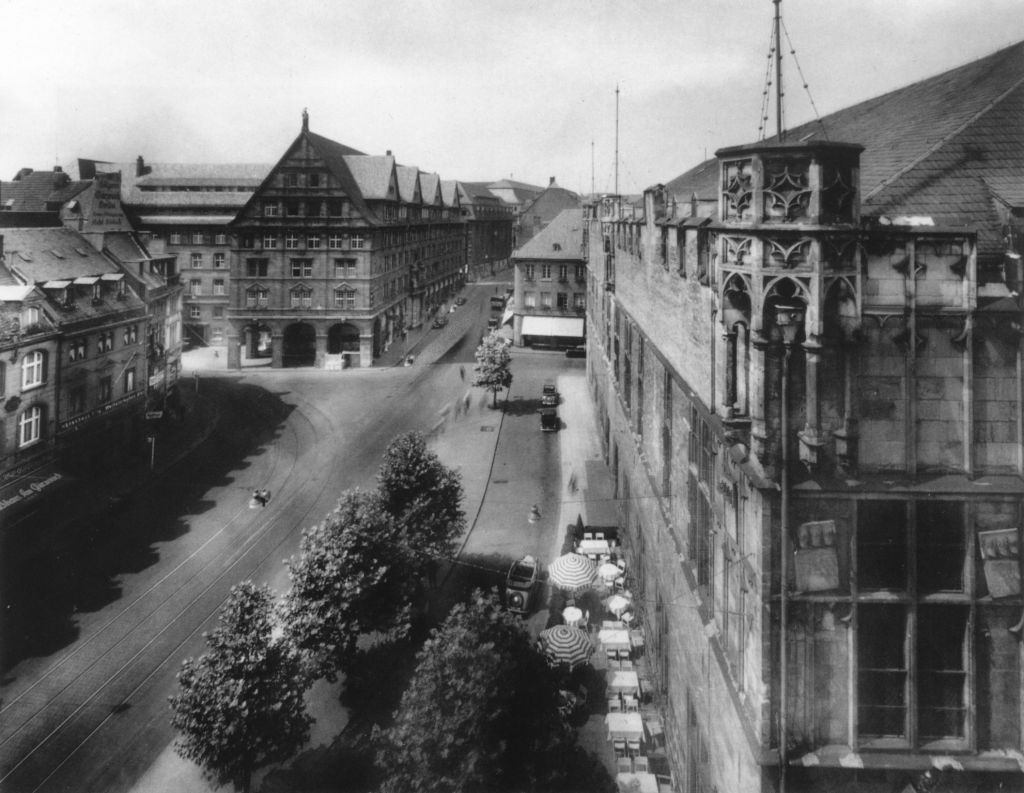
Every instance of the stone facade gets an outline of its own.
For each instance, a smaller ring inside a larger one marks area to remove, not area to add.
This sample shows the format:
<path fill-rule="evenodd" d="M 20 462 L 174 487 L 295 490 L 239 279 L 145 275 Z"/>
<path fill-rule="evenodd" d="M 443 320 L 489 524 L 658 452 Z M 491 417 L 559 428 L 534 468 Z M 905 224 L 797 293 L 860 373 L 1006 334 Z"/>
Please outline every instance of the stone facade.
<path fill-rule="evenodd" d="M 664 711 L 668 752 L 681 790 L 819 790 L 858 785 L 857 790 L 886 791 L 922 783 L 938 757 L 956 754 L 949 771 L 968 790 L 995 790 L 1019 784 L 1022 744 L 1019 533 L 1021 500 L 1019 307 L 979 275 L 977 237 L 970 229 L 937 227 L 916 219 L 861 218 L 858 145 L 808 142 L 737 147 L 720 151 L 717 215 L 680 203 L 660 186 L 647 190 L 642 218 L 602 205 L 591 211 L 588 274 L 588 379 L 598 411 L 645 626 L 657 700 Z"/>

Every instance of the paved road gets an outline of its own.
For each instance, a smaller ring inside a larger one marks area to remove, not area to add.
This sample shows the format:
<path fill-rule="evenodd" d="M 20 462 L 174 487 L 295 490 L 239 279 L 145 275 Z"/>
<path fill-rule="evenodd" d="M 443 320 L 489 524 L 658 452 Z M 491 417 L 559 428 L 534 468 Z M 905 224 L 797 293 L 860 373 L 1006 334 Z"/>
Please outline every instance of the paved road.
<path fill-rule="evenodd" d="M 479 503 L 489 482 L 509 490 L 508 500 L 488 500 L 488 509 L 502 509 L 501 519 L 490 520 L 484 510 L 466 546 L 466 558 L 494 553 L 503 558 L 530 552 L 547 557 L 557 512 L 558 436 L 540 433 L 529 397 L 564 359 L 540 356 L 517 361 L 513 396 L 507 416 L 478 406 L 455 421 L 450 408 L 468 390 L 457 369 L 469 366 L 485 320 L 487 289 L 477 287 L 470 302 L 423 349 L 416 366 L 334 373 L 261 371 L 202 383 L 222 405 L 222 423 L 215 436 L 126 512 L 78 527 L 89 543 L 69 543 L 20 573 L 16 598 L 6 604 L 25 611 L 23 624 L 34 626 L 22 660 L 4 677 L 0 710 L 0 791 L 128 790 L 172 739 L 166 703 L 182 658 L 203 652 L 202 632 L 208 629 L 230 586 L 246 577 L 266 581 L 282 592 L 288 584 L 282 560 L 296 551 L 300 530 L 323 516 L 344 488 L 372 486 L 382 450 L 391 438 L 407 429 L 443 429 L 434 442 L 448 463 L 460 465 L 460 434 L 473 433 L 475 455 L 463 471 L 468 503 Z M 483 433 L 497 441 L 502 420 L 500 463 L 493 472 L 478 463 Z M 255 486 L 266 486 L 275 494 L 267 510 L 249 510 L 248 493 Z M 538 503 L 547 519 L 533 525 L 525 521 L 531 503 Z M 519 511 L 523 520 L 510 537 L 508 515 Z M 517 474 L 518 462 L 530 462 L 527 475 Z M 446 406 L 449 420 L 437 427 Z"/>

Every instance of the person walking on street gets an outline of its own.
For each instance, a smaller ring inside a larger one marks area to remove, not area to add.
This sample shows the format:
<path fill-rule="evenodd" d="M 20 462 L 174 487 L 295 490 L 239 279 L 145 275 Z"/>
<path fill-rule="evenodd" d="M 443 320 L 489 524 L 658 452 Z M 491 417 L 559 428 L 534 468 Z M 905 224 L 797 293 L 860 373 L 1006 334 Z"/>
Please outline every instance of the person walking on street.
<path fill-rule="evenodd" d="M 464 383 L 465 379 L 465 367 L 460 365 L 459 370 L 460 378 Z"/>

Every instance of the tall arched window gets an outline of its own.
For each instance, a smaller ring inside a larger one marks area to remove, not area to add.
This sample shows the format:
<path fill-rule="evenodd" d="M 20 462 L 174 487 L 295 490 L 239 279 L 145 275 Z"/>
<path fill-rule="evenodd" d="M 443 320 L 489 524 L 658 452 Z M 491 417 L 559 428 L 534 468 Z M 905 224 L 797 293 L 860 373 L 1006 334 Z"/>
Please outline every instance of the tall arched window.
<path fill-rule="evenodd" d="M 24 410 L 18 419 L 18 447 L 21 448 L 31 445 L 41 440 L 42 420 L 43 410 L 42 406 L 36 405 Z"/>
<path fill-rule="evenodd" d="M 43 385 L 45 381 L 45 354 L 41 351 L 34 351 L 26 355 L 22 362 L 22 391 Z"/>

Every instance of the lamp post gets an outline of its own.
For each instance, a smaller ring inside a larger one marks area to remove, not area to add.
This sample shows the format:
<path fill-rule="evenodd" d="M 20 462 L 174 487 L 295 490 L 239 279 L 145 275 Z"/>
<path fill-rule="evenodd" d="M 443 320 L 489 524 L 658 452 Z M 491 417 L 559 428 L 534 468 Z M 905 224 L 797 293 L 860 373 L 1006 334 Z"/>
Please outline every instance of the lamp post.
<path fill-rule="evenodd" d="M 779 727 L 780 793 L 785 793 L 788 733 L 787 714 L 787 659 L 786 632 L 788 604 L 787 589 L 788 585 L 789 515 L 788 388 L 790 355 L 804 318 L 805 306 L 797 304 L 790 305 L 776 304 L 775 309 L 775 321 L 782 333 L 784 350 L 782 368 L 780 409 L 781 481 L 780 514 L 780 646 Z"/>

